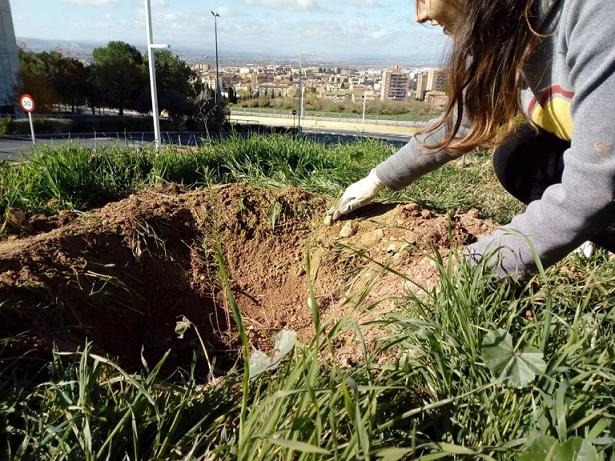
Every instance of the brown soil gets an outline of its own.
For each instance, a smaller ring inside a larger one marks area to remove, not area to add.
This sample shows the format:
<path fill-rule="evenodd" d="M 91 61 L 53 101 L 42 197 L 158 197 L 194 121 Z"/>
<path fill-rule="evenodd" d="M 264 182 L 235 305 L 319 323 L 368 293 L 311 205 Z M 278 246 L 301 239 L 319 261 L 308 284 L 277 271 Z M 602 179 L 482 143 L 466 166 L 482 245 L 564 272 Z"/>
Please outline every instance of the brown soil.
<path fill-rule="evenodd" d="M 313 284 L 323 322 L 336 321 L 346 316 L 361 323 L 378 317 L 409 289 L 417 293 L 437 283 L 436 269 L 431 257 L 434 247 L 446 258 L 450 247 L 467 244 L 494 227 L 473 213 L 457 216 L 438 215 L 413 204 L 369 206 L 355 216 L 329 226 L 322 222 L 328 204 L 323 198 L 295 188 L 267 190 L 236 184 L 195 191 L 183 191 L 176 186 L 139 192 L 126 199 L 78 217 L 67 214 L 45 220 L 30 217 L 23 226 L 41 234 L 0 241 L 0 301 L 0 336 L 11 339 L 1 351 L 0 361 L 31 351 L 49 351 L 53 342 L 62 350 L 73 350 L 89 338 L 97 351 L 117 357 L 128 367 L 139 366 L 141 353 L 150 363 L 170 348 L 172 363 L 189 364 L 194 346 L 200 349 L 193 329 L 181 341 L 174 332 L 176 321 L 185 315 L 198 329 L 210 354 L 222 369 L 236 359 L 237 337 L 229 304 L 223 288 L 221 267 L 228 272 L 230 291 L 235 295 L 252 347 L 268 349 L 271 336 L 283 328 L 295 330 L 304 342 L 314 336 L 312 313 L 308 303 L 308 285 Z M 352 358 L 355 347 L 351 341 L 339 346 Z M 354 236 L 340 237 L 341 228 L 353 225 Z M 224 259 L 223 266 L 216 252 L 219 247 Z M 309 251 L 310 267 L 305 262 Z"/>

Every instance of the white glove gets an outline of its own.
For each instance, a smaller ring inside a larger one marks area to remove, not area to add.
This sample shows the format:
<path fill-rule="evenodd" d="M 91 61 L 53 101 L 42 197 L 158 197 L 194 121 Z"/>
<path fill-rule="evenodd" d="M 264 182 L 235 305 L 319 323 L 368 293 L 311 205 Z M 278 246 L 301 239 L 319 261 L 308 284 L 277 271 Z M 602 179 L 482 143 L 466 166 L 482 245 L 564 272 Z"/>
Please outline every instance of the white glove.
<path fill-rule="evenodd" d="M 384 184 L 376 175 L 375 170 L 371 170 L 368 176 L 350 185 L 345 191 L 337 206 L 330 209 L 327 214 L 332 215 L 332 220 L 337 220 L 342 216 L 368 204 L 372 201 Z"/>

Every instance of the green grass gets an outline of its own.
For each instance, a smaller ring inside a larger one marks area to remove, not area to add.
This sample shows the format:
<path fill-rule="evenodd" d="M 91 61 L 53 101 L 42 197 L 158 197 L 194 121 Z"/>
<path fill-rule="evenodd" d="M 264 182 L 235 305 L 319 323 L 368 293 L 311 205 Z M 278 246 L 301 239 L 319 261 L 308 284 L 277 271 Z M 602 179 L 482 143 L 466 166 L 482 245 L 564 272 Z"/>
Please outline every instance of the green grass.
<path fill-rule="evenodd" d="M 508 223 L 513 217 L 524 209 L 524 205 L 505 192 L 494 174 L 489 152 L 479 151 L 467 155 L 465 160 L 460 160 L 453 164 L 447 165 L 422 177 L 407 188 L 398 192 L 385 191 L 382 196 L 385 201 L 414 201 L 424 206 L 444 213 L 451 210 L 464 212 L 473 208 L 479 210 L 482 217 L 492 219 L 499 223 Z"/>
<path fill-rule="evenodd" d="M 424 102 L 409 99 L 403 102 L 395 101 L 382 101 L 378 100 L 368 101 L 365 107 L 366 113 L 366 118 L 389 120 L 426 121 L 437 117 L 441 113 L 442 109 L 430 107 Z M 318 98 L 313 95 L 308 95 L 304 101 L 305 115 L 336 117 L 346 117 L 357 118 L 362 116 L 363 108 L 362 101 L 353 102 L 350 100 L 332 101 L 325 98 Z M 230 111 L 261 111 L 265 113 L 280 113 L 288 116 L 293 109 L 299 109 L 300 102 L 298 98 L 281 98 L 259 97 L 261 98 L 242 100 L 232 106 Z"/>
<path fill-rule="evenodd" d="M 422 112 L 414 111 L 396 114 L 390 114 L 366 113 L 366 120 L 408 121 L 418 122 L 426 122 L 438 116 L 439 112 L 435 111 L 422 113 Z M 362 113 L 358 112 L 333 111 L 305 110 L 304 113 L 307 116 L 335 118 L 362 119 Z M 252 113 L 256 112 L 264 114 L 278 114 L 287 116 L 291 116 L 291 111 L 277 108 L 258 108 L 238 107 L 231 110 L 233 115 L 240 115 L 245 112 Z"/>
<path fill-rule="evenodd" d="M 559 266 L 536 278 L 541 290 L 496 282 L 479 267 L 458 266 L 456 271 L 440 264 L 441 285 L 423 296 L 407 296 L 396 312 L 379 321 L 378 329 L 391 332 L 381 338 L 376 349 L 369 349 L 365 359 L 351 367 L 336 366 L 334 344 L 339 334 L 358 328 L 348 319 L 322 326 L 317 340 L 310 344 L 298 344 L 279 368 L 251 379 L 248 368 L 237 368 L 219 381 L 199 382 L 189 370 L 178 370 L 171 378 L 159 375 L 163 361 L 138 373 L 128 373 L 108 359 L 93 354 L 88 344 L 81 353 L 60 355 L 50 364 L 47 379 L 32 389 L 10 380 L 7 371 L 3 373 L 0 415 L 5 429 L 3 445 L 11 459 L 119 459 L 126 454 L 132 459 L 252 459 L 256 460 L 297 459 L 437 459 L 455 454 L 461 459 L 514 459 L 523 454 L 534 460 L 540 444 L 565 452 L 583 444 L 593 460 L 613 453 L 615 422 L 615 286 L 615 264 L 599 254 L 589 261 L 571 258 L 566 267 Z M 488 333 L 500 329 L 510 334 L 518 351 L 532 349 L 543 356 L 546 368 L 529 383 L 518 389 L 486 365 L 484 348 Z M 379 360 L 384 352 L 393 360 Z M 582 459 L 563 455 L 554 459 Z"/>
<path fill-rule="evenodd" d="M 283 136 L 252 136 L 246 139 L 238 137 L 223 141 L 206 143 L 197 149 L 164 148 L 158 152 L 151 149 L 138 150 L 121 145 L 104 146 L 93 149 L 72 145 L 41 147 L 34 152 L 28 162 L 15 165 L 0 162 L 0 217 L 10 208 L 18 208 L 27 213 L 53 213 L 63 209 L 87 210 L 124 197 L 142 187 L 171 182 L 197 187 L 237 181 L 246 181 L 259 186 L 276 187 L 292 184 L 332 198 L 339 195 L 346 186 L 364 176 L 368 170 L 393 153 L 392 147 L 384 143 L 370 140 L 327 147 L 315 142 Z M 486 156 L 478 154 L 469 160 L 467 168 L 461 168 L 459 163 L 447 166 L 421 179 L 401 193 L 382 193 L 382 200 L 415 200 L 439 211 L 479 208 L 485 216 L 504 222 L 511 218 L 521 207 L 505 196 L 495 179 Z"/>
<path fill-rule="evenodd" d="M 353 145 L 338 145 L 328 148 L 318 143 L 279 136 L 253 136 L 247 139 L 235 138 L 219 143 L 208 143 L 193 151 L 167 147 L 159 152 L 149 149 L 140 151 L 119 145 L 90 149 L 75 145 L 39 148 L 28 161 L 15 166 L 8 163 L 0 163 L 0 213 L 4 214 L 8 207 L 19 208 L 28 213 L 39 212 L 51 213 L 63 209 L 86 210 L 120 198 L 142 187 L 167 182 L 174 182 L 192 186 L 205 186 L 213 184 L 246 180 L 257 184 L 277 186 L 285 184 L 302 185 L 313 191 L 335 194 L 350 180 L 358 179 L 370 165 L 391 154 L 390 146 L 372 141 L 363 141 Z"/>
<path fill-rule="evenodd" d="M 310 460 L 403 459 L 594 460 L 615 458 L 615 261 L 600 251 L 588 260 L 573 256 L 522 285 L 498 281 L 484 268 L 444 262 L 434 253 L 441 281 L 434 289 L 394 301 L 397 309 L 371 325 L 358 325 L 348 317 L 330 324 L 319 317 L 313 286 L 307 292 L 317 335 L 311 344 L 297 344 L 275 368 L 254 377 L 247 357 L 252 354 L 241 329 L 242 347 L 237 365 L 222 378 L 198 378 L 195 371 L 206 359 L 196 345 L 192 367 L 163 375 L 167 358 L 129 373 L 111 360 L 94 354 L 89 343 L 76 353 L 59 352 L 35 374 L 20 374 L 29 357 L 15 357 L 13 362 L 0 362 L 0 457 L 10 459 L 39 460 L 157 459 L 166 460 Z M 392 152 L 387 145 L 369 142 L 327 148 L 314 143 L 279 137 L 255 137 L 208 144 L 195 151 L 138 152 L 116 146 L 93 151 L 74 146 L 36 151 L 30 163 L 0 167 L 1 211 L 18 206 L 29 212 L 51 212 L 65 208 L 88 209 L 142 187 L 173 180 L 193 187 L 231 181 L 246 181 L 271 188 L 292 183 L 332 197 Z M 469 157 L 467 166 L 450 165 L 424 178 L 402 193 L 383 195 L 385 200 L 414 199 L 446 212 L 473 207 L 504 222 L 519 208 L 497 188 L 486 154 Z M 341 335 L 354 334 L 365 356 L 351 366 L 340 366 L 335 350 Z M 242 325 L 222 253 L 218 248 L 216 262 L 219 281 L 238 325 Z M 364 328 L 377 328 L 380 333 L 371 347 L 361 341 Z"/>

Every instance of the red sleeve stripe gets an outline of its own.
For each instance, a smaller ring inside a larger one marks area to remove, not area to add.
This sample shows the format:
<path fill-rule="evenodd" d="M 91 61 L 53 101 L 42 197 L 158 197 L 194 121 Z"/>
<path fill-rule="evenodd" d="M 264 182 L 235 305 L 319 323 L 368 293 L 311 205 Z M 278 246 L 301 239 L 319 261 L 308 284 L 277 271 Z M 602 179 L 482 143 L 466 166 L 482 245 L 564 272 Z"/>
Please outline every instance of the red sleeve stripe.
<path fill-rule="evenodd" d="M 575 94 L 574 92 L 564 89 L 558 85 L 554 85 L 544 92 L 539 102 L 536 97 L 537 96 L 533 96 L 528 106 L 528 115 L 532 116 L 531 115 L 537 103 L 539 103 L 543 107 L 553 98 L 558 95 L 562 96 L 568 100 L 572 100 Z"/>

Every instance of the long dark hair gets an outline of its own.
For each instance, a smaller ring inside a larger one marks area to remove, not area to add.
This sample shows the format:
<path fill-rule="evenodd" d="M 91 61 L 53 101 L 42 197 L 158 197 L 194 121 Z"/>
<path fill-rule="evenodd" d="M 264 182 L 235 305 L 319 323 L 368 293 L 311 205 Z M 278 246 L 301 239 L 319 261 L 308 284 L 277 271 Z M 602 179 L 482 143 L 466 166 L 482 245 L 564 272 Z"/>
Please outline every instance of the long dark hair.
<path fill-rule="evenodd" d="M 541 38 L 538 32 L 538 8 L 536 0 L 467 0 L 461 2 L 462 16 L 452 32 L 453 44 L 449 55 L 448 72 L 449 101 L 439 122 L 426 130 L 427 134 L 446 126 L 444 138 L 438 144 L 425 146 L 427 151 L 449 150 L 454 152 L 465 153 L 479 146 L 493 145 L 502 133 L 508 133 L 513 127 L 520 108 L 520 94 L 524 84 L 523 69 Z M 470 131 L 463 139 L 455 140 L 465 111 L 470 124 Z"/>

